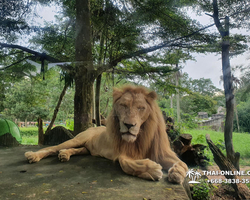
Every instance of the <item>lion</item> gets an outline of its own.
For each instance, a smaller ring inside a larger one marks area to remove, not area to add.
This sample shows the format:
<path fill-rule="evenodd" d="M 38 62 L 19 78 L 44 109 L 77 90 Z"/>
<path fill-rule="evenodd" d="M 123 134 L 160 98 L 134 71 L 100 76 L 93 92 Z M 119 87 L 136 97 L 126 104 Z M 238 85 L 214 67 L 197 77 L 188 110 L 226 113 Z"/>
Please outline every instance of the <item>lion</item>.
<path fill-rule="evenodd" d="M 130 85 L 117 89 L 113 89 L 113 108 L 107 120 L 106 127 L 94 127 L 90 128 L 85 131 L 80 133 L 74 138 L 56 146 L 44 148 L 36 152 L 26 152 L 25 156 L 30 163 L 38 162 L 43 158 L 54 154 L 58 154 L 59 160 L 62 162 L 68 161 L 72 155 L 79 155 L 90 154 L 93 156 L 101 156 L 114 161 L 118 161 L 122 169 L 125 173 L 145 179 L 156 181 L 161 179 L 163 175 L 162 169 L 168 170 L 168 181 L 175 183 L 183 183 L 188 168 L 186 164 L 179 159 L 175 153 L 171 150 L 169 141 L 166 133 L 164 119 L 156 100 L 157 96 L 154 91 L 148 91 L 144 86 L 134 86 Z"/>

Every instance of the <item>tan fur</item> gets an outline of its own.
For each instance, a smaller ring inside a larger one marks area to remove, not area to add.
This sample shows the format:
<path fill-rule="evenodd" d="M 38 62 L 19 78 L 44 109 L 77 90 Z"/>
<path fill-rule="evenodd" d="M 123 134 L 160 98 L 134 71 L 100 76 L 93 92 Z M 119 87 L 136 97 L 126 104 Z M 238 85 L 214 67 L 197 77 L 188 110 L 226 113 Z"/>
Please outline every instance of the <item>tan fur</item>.
<path fill-rule="evenodd" d="M 71 155 L 80 154 L 85 154 L 89 153 L 94 156 L 101 156 L 111 160 L 118 160 L 124 172 L 136 176 L 146 179 L 157 180 L 162 179 L 162 169 L 169 170 L 168 179 L 170 182 L 182 183 L 186 175 L 187 168 L 186 164 L 179 160 L 175 153 L 171 150 L 167 135 L 165 131 L 165 125 L 163 117 L 159 108 L 155 100 L 157 95 L 154 91 L 150 92 L 143 87 L 126 86 L 120 89 L 114 89 L 113 96 L 113 109 L 107 121 L 107 127 L 103 127 L 91 128 L 79 134 L 74 138 L 59 145 L 42 149 L 37 152 L 26 152 L 25 155 L 30 163 L 37 162 L 41 159 L 53 154 L 59 153 L 58 157 L 62 161 L 68 161 Z M 76 149 L 77 146 L 81 148 Z"/>

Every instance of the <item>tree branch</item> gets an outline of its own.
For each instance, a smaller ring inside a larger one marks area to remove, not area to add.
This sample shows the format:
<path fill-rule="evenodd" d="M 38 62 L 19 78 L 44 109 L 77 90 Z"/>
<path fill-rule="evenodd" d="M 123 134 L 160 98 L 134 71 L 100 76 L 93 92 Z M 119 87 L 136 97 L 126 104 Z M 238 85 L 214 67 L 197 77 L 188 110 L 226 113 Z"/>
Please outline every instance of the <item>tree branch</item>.
<path fill-rule="evenodd" d="M 223 28 L 221 22 L 220 24 L 219 16 L 218 5 L 217 0 L 213 0 L 213 12 L 214 10 L 213 17 L 214 21 L 217 28 L 220 33 L 221 36 L 224 36 L 225 34 L 225 30 Z"/>
<path fill-rule="evenodd" d="M 130 53 L 122 55 L 119 57 L 113 60 L 108 64 L 100 66 L 97 68 L 97 72 L 98 74 L 104 72 L 109 69 L 115 66 L 120 62 L 125 59 L 127 59 L 142 55 L 143 54 L 149 53 L 159 49 L 168 47 L 173 46 L 177 46 L 177 44 L 174 44 L 172 43 L 182 39 L 190 37 L 202 31 L 215 25 L 216 24 L 211 24 L 198 30 L 190 34 L 183 36 L 180 37 L 166 42 L 164 42 L 158 45 L 142 49 L 135 52 Z"/>
<path fill-rule="evenodd" d="M 39 60 L 44 59 L 53 63 L 58 63 L 65 62 L 60 60 L 59 60 L 50 56 L 45 53 L 41 53 L 27 48 L 19 45 L 8 44 L 4 43 L 0 43 L 0 49 L 2 48 L 6 48 L 19 49 L 23 51 L 34 55 L 35 56 L 29 56 L 32 58 L 38 57 L 41 59 Z M 62 69 L 67 70 L 72 70 L 72 66 L 71 66 L 67 64 L 65 65 L 59 65 Z M 5 68 L 0 69 L 1 70 L 3 70 L 12 66 L 19 63 L 19 62 L 15 63 L 11 64 L 13 65 L 8 66 Z M 25 59 L 21 60 L 22 61 Z M 29 58 L 28 56 L 27 58 Z"/>
<path fill-rule="evenodd" d="M 0 57 L 6 57 L 11 55 L 15 55 L 23 52 L 24 51 L 19 51 L 15 52 L 7 54 L 4 54 Z"/>
<path fill-rule="evenodd" d="M 28 53 L 32 54 L 37 57 L 41 57 L 40 58 L 42 57 L 47 60 L 51 62 L 61 62 L 61 61 L 48 55 L 45 53 L 40 53 L 36 51 L 34 51 L 25 47 L 19 45 L 9 44 L 4 43 L 0 43 L 0 49 L 2 48 L 6 48 L 19 49 Z"/>
<path fill-rule="evenodd" d="M 34 56 L 27 56 L 22 59 L 14 63 L 13 63 L 10 65 L 3 68 L 0 68 L 0 70 L 5 70 L 17 64 L 18 64 L 23 61 L 29 58 L 34 58 Z"/>

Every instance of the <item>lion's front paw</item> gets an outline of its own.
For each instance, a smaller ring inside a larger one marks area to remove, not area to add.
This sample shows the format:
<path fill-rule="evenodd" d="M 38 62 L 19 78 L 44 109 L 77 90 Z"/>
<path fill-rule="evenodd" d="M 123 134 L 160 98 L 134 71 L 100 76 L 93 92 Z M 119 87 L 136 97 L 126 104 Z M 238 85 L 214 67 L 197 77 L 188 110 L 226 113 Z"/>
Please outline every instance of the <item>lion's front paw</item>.
<path fill-rule="evenodd" d="M 41 158 L 39 156 L 36 152 L 28 151 L 30 152 L 26 152 L 25 155 L 25 156 L 29 162 L 30 163 L 34 163 L 40 161 Z"/>
<path fill-rule="evenodd" d="M 70 157 L 70 155 L 67 149 L 63 149 L 59 151 L 58 157 L 61 162 L 64 162 L 69 161 Z"/>
<path fill-rule="evenodd" d="M 144 159 L 146 160 L 137 160 L 136 163 L 137 164 L 140 166 L 145 166 L 145 168 L 138 176 L 138 177 L 155 181 L 160 180 L 162 177 L 163 176 L 162 167 L 161 165 L 154 162 L 148 159 Z"/>
<path fill-rule="evenodd" d="M 147 171 L 142 173 L 139 175 L 137 176 L 144 179 L 154 180 L 152 181 L 157 181 L 161 179 L 163 175 L 162 170 L 160 169 L 151 169 Z"/>
<path fill-rule="evenodd" d="M 177 162 L 179 163 L 176 163 L 169 169 L 168 174 L 168 181 L 172 182 L 173 183 L 177 183 L 182 184 L 185 178 L 187 169 L 186 164 L 182 162 Z"/>

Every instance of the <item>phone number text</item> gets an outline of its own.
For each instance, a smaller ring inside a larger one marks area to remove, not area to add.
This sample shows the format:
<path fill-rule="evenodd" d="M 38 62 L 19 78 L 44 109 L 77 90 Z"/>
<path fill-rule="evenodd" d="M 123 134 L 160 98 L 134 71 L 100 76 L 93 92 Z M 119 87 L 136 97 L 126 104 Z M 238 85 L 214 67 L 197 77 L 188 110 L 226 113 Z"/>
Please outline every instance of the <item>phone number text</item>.
<path fill-rule="evenodd" d="M 211 184 L 216 183 L 220 183 L 218 184 L 223 183 L 231 183 L 229 184 L 233 183 L 231 184 L 238 183 L 244 183 L 242 184 L 250 183 L 250 179 L 211 179 L 209 180 L 208 178 L 207 182 L 209 183 L 213 183 Z"/>

